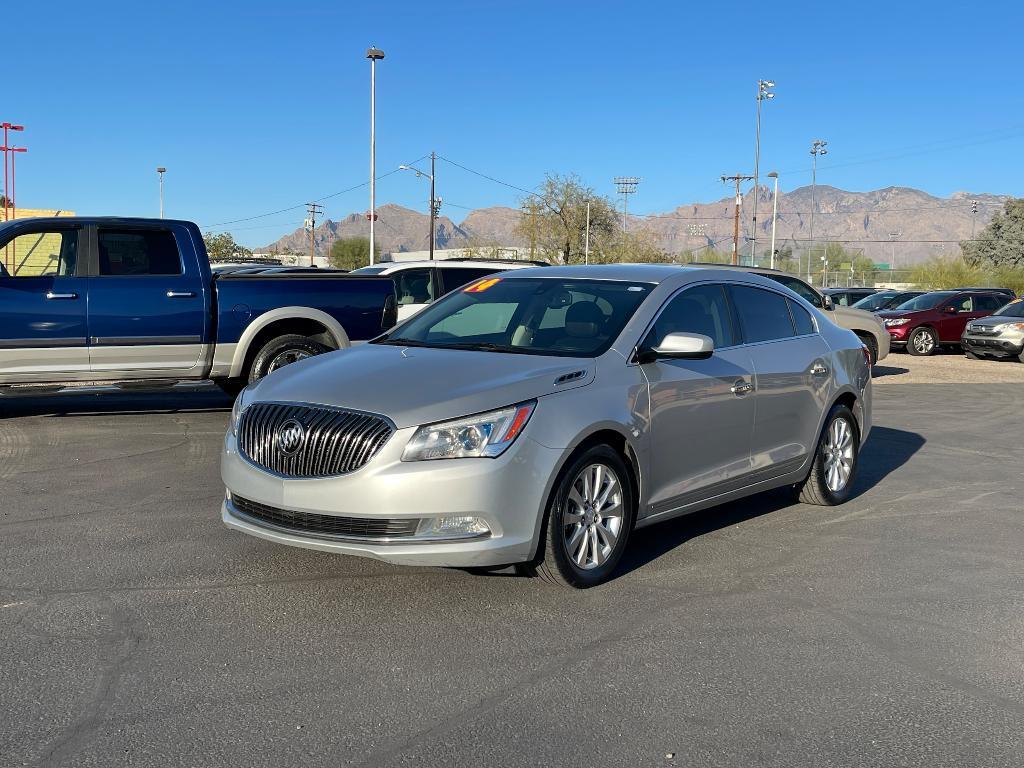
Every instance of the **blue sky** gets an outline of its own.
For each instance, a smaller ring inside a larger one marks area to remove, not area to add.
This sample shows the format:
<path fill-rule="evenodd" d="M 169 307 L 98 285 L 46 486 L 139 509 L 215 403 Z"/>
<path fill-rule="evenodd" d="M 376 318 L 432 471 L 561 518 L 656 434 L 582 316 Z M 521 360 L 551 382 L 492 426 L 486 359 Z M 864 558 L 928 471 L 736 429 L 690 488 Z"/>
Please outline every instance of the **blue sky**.
<path fill-rule="evenodd" d="M 831 152 L 819 165 L 819 182 L 857 191 L 906 184 L 943 196 L 959 190 L 1022 195 L 1024 112 L 1018 50 L 1024 12 L 1015 3 L 889 2 L 829 3 L 549 2 L 235 2 L 17 3 L 5 10 L 6 81 L 0 87 L 0 118 L 28 126 L 17 141 L 30 149 L 17 160 L 19 206 L 65 208 L 92 214 L 157 215 L 156 165 L 166 165 L 166 215 L 194 220 L 204 227 L 282 209 L 360 184 L 368 178 L 369 67 L 364 50 L 373 43 L 388 54 L 378 69 L 378 174 L 437 150 L 440 155 L 517 186 L 533 188 L 547 172 L 576 173 L 600 192 L 613 193 L 612 176 L 633 174 L 644 178 L 630 211 L 663 212 L 683 203 L 724 198 L 720 174 L 753 171 L 756 79 L 775 79 L 777 96 L 763 111 L 761 174 L 777 169 L 783 190 L 810 183 L 810 142 L 826 138 Z M 458 206 L 518 205 L 521 193 L 440 162 L 437 191 L 445 199 L 444 213 L 459 222 L 467 212 Z M 224 227 L 248 245 L 265 244 L 302 224 L 303 211 L 293 210 Z M 378 200 L 425 209 L 426 183 L 398 172 L 378 182 Z M 330 218 L 369 208 L 366 186 L 323 201 Z"/>

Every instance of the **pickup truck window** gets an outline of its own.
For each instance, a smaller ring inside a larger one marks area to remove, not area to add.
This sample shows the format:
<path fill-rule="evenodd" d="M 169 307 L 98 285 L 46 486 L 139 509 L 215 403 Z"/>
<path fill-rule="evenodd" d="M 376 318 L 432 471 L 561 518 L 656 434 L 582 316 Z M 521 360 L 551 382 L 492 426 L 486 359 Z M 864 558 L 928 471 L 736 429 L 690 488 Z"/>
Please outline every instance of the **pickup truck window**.
<path fill-rule="evenodd" d="M 182 275 L 182 265 L 178 249 L 173 234 L 167 230 L 120 230 L 101 227 L 98 231 L 99 276 Z"/>
<path fill-rule="evenodd" d="M 10 276 L 17 278 L 51 276 L 74 276 L 77 260 L 78 230 L 62 230 L 42 231 L 23 234 L 13 239 L 0 251 L 0 255 Z"/>
<path fill-rule="evenodd" d="M 424 304 L 432 302 L 437 296 L 436 286 L 434 280 L 434 270 L 430 267 L 420 269 L 412 269 L 399 272 L 394 275 L 399 305 L 414 304 Z"/>

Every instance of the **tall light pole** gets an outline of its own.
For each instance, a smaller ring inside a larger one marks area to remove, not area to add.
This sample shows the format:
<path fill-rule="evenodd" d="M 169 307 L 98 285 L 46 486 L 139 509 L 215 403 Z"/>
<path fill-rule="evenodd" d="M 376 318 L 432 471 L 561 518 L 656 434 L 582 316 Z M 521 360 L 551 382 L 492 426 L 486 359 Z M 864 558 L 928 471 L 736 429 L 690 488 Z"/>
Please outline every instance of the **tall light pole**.
<path fill-rule="evenodd" d="M 8 220 L 8 208 L 13 197 L 9 184 L 8 165 L 8 154 L 14 152 L 9 147 L 9 131 L 24 131 L 24 125 L 17 125 L 6 121 L 0 125 L 3 129 L 4 174 L 4 196 L 5 200 L 4 213 L 4 220 Z M 13 154 L 11 154 L 11 164 L 13 168 Z"/>
<path fill-rule="evenodd" d="M 757 119 L 754 174 L 754 194 L 750 261 L 752 267 L 755 263 L 757 238 L 758 234 L 757 221 L 758 187 L 761 116 L 761 101 L 774 99 L 774 94 L 769 89 L 775 87 L 774 81 L 759 79 L 756 96 L 757 106 Z"/>
<path fill-rule="evenodd" d="M 584 250 L 585 254 L 585 265 L 589 263 L 590 230 L 591 202 L 588 198 L 586 208 L 585 246 Z"/>
<path fill-rule="evenodd" d="M 435 196 L 436 153 L 431 151 L 431 172 L 428 174 L 412 166 L 400 165 L 398 170 L 404 170 L 413 171 L 417 177 L 426 177 L 430 183 L 430 198 L 429 205 L 430 209 L 429 222 L 430 227 L 429 246 L 429 259 L 434 261 L 435 253 L 435 234 L 436 220 L 441 204 L 441 200 Z"/>
<path fill-rule="evenodd" d="M 816 205 L 815 201 L 816 183 L 816 165 L 818 157 L 829 153 L 826 147 L 828 142 L 818 139 L 812 143 L 812 147 L 810 151 L 812 155 L 812 185 L 811 200 L 810 223 L 810 250 L 808 254 L 808 280 L 812 281 L 812 267 L 811 260 L 813 251 L 814 239 L 814 218 Z"/>
<path fill-rule="evenodd" d="M 157 167 L 156 171 L 159 177 L 159 216 L 162 220 L 164 217 L 164 175 L 167 169 L 164 167 Z"/>
<path fill-rule="evenodd" d="M 616 185 L 618 193 L 623 195 L 623 221 L 622 228 L 624 244 L 627 227 L 628 195 L 636 193 L 637 187 L 641 180 L 641 177 L 616 177 L 612 180 Z"/>
<path fill-rule="evenodd" d="M 366 58 L 371 61 L 371 67 L 370 130 L 370 210 L 368 216 L 370 221 L 369 242 L 369 264 L 373 265 L 375 261 L 375 224 L 376 218 L 375 201 L 375 69 L 377 61 L 384 59 L 385 55 L 382 50 L 371 46 L 366 53 Z"/>
<path fill-rule="evenodd" d="M 779 173 L 772 171 L 766 175 L 774 181 L 773 204 L 773 212 L 771 234 L 770 261 L 770 268 L 775 269 L 775 254 L 777 213 L 778 193 L 778 183 Z"/>
<path fill-rule="evenodd" d="M 902 235 L 902 231 L 895 232 L 890 232 L 888 236 L 891 243 L 890 272 L 894 271 L 895 267 L 895 241 Z"/>

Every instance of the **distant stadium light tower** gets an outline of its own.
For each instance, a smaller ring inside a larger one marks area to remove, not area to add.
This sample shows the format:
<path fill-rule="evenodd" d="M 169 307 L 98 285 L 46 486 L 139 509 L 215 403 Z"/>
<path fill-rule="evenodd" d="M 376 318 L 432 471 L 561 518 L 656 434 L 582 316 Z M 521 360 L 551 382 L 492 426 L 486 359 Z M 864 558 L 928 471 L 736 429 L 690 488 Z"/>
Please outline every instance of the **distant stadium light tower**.
<path fill-rule="evenodd" d="M 623 222 L 622 227 L 623 235 L 625 235 L 627 229 L 628 195 L 636 193 L 638 184 L 643 180 L 639 177 L 629 177 L 621 176 L 612 179 L 617 188 L 617 192 L 623 196 Z"/>
<path fill-rule="evenodd" d="M 773 99 L 775 94 L 769 90 L 776 86 L 773 81 L 759 79 L 756 98 L 757 102 L 757 117 L 754 172 L 754 192 L 750 260 L 751 266 L 755 265 L 756 253 L 756 246 L 758 234 L 757 221 L 758 190 L 761 121 L 761 101 Z"/>

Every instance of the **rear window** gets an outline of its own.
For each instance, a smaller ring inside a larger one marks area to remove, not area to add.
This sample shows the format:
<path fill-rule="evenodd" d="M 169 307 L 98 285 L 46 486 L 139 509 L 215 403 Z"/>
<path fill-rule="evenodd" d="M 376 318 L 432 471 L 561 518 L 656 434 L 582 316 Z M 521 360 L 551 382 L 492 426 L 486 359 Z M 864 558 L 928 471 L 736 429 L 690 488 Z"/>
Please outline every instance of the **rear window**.
<path fill-rule="evenodd" d="M 730 289 L 734 306 L 739 317 L 745 343 L 754 343 L 778 340 L 793 337 L 795 333 L 786 298 L 780 294 L 767 290 L 747 286 L 733 285 Z"/>
<path fill-rule="evenodd" d="M 182 273 L 182 264 L 174 236 L 169 230 L 121 230 L 101 228 L 98 231 L 99 275 L 108 276 L 178 275 Z"/>

